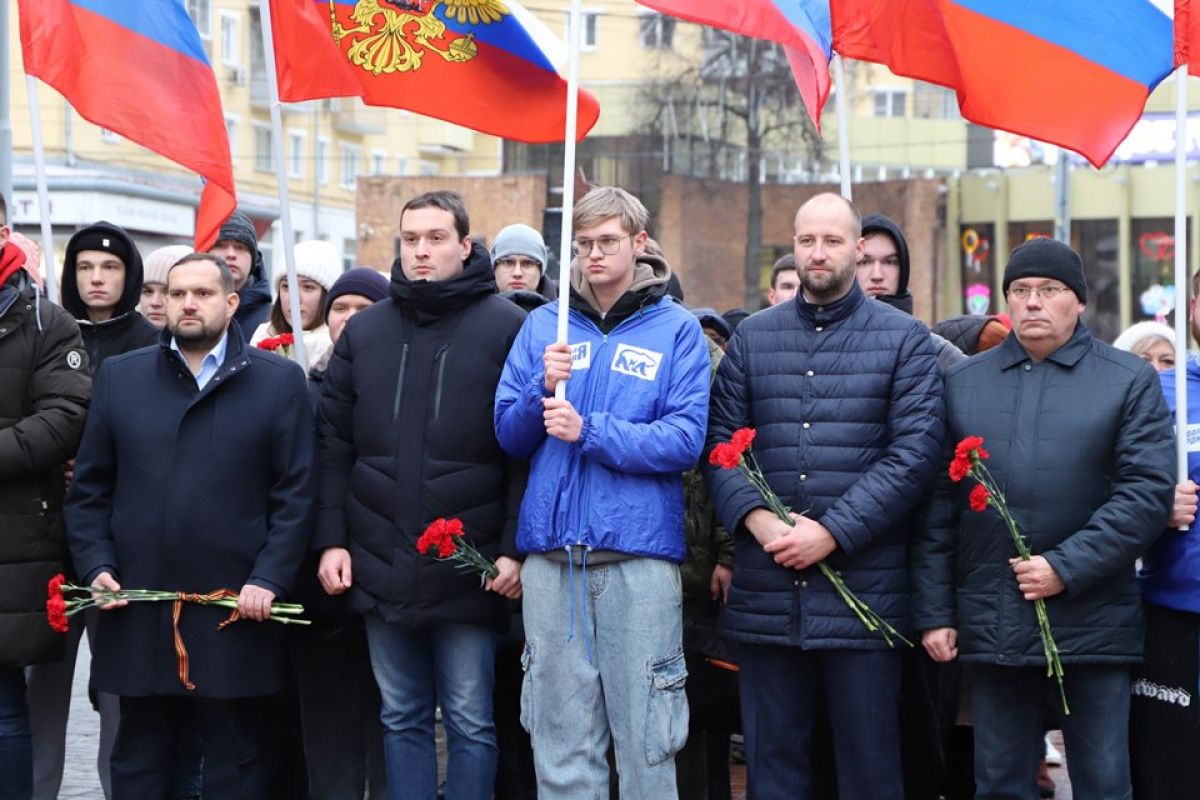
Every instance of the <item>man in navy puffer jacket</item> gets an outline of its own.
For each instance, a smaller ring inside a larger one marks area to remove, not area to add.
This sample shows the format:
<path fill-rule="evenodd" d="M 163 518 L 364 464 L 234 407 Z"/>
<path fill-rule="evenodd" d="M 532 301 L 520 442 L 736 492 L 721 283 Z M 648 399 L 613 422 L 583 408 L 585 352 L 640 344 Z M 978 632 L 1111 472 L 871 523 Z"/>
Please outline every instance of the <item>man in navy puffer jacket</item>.
<path fill-rule="evenodd" d="M 903 633 L 910 630 L 907 521 L 930 487 L 943 436 L 943 391 L 928 331 L 920 322 L 882 303 L 871 303 L 855 281 L 856 262 L 862 253 L 861 218 L 852 204 L 836 195 L 821 194 L 802 205 L 795 220 L 795 254 L 802 290 L 793 301 L 757 313 L 739 326 L 713 384 L 708 445 L 728 440 L 736 428 L 756 427 L 755 454 L 772 489 L 800 515 L 791 526 L 778 519 L 740 471 L 709 470 L 712 497 L 727 529 L 736 533 L 733 587 L 724 618 L 725 634 L 740 643 L 741 695 L 750 798 L 807 797 L 810 793 L 809 743 L 815 704 L 823 693 L 833 722 L 840 798 L 903 799 L 897 707 L 901 658 L 879 635 L 868 630 L 815 565 L 824 560 L 840 572 L 850 590 Z"/>

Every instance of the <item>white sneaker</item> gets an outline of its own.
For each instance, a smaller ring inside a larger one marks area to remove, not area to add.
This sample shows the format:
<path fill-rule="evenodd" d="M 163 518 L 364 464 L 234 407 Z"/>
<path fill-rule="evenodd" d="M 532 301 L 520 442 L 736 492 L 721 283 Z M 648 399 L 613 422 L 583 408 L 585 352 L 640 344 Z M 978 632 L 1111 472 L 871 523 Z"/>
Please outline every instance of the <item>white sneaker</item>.
<path fill-rule="evenodd" d="M 1057 767 L 1063 765 L 1063 755 L 1050 741 L 1049 734 L 1045 739 L 1045 760 L 1048 765 Z"/>

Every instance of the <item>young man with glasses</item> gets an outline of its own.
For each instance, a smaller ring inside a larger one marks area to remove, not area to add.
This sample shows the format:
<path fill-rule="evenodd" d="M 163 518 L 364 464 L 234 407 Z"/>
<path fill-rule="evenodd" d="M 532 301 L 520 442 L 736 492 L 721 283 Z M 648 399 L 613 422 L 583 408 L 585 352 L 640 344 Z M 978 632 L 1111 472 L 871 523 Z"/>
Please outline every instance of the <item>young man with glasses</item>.
<path fill-rule="evenodd" d="M 1048 674 L 1033 601 L 1044 600 L 1065 670 L 1064 687 L 1070 713 L 1061 718 L 1072 786 L 1078 796 L 1101 800 L 1131 797 L 1128 731 L 1132 666 L 1143 656 L 1143 612 L 1135 580 L 1134 563 L 1162 533 L 1173 501 L 1174 449 L 1171 421 L 1155 371 L 1144 361 L 1095 339 L 1081 320 L 1088 290 L 1080 256 L 1062 242 L 1036 238 L 1014 249 L 1003 276 L 1014 332 L 999 346 L 951 369 L 946 375 L 948 446 L 969 435 L 982 436 L 990 456 L 986 464 L 1004 493 L 1034 557 L 1019 562 L 1003 522 L 993 510 L 968 511 L 967 496 L 975 482 L 951 483 L 943 462 L 928 521 L 916 531 L 912 568 L 915 620 L 926 650 L 937 662 L 961 658 L 969 670 L 975 738 L 977 798 L 1037 798 L 1036 779 L 1046 712 L 1061 712 L 1057 687 Z"/>
<path fill-rule="evenodd" d="M 685 555 L 681 474 L 695 464 L 703 447 L 710 369 L 706 343 L 697 318 L 667 295 L 668 264 L 645 253 L 648 213 L 640 201 L 619 188 L 597 188 L 575 206 L 569 344 L 556 344 L 556 309 L 552 305 L 533 310 L 510 351 L 496 396 L 495 419 L 498 440 L 512 458 L 531 458 L 530 475 L 518 526 L 517 547 L 527 555 L 522 572 L 526 642 L 521 720 L 532 735 L 539 796 L 567 800 L 607 797 L 609 773 L 605 758 L 610 740 L 614 742 L 621 797 L 676 798 L 674 756 L 685 742 L 688 716 L 682 636 L 680 563 Z M 566 381 L 566 399 L 554 398 L 555 387 Z"/>
<path fill-rule="evenodd" d="M 519 291 L 532 292 L 551 300 L 557 299 L 557 289 L 554 283 L 544 271 L 548 261 L 548 252 L 541 234 L 529 226 L 518 223 L 504 227 L 496 237 L 491 252 L 497 294 Z"/>

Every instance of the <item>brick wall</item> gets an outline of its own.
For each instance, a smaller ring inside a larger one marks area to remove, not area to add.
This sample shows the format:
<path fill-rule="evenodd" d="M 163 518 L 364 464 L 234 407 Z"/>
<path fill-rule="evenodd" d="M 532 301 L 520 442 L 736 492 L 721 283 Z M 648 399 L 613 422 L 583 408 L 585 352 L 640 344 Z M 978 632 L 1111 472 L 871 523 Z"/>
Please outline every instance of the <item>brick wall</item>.
<path fill-rule="evenodd" d="M 395 257 L 395 239 L 398 234 L 401 209 L 410 198 L 427 191 L 452 189 L 463 196 L 470 216 L 473 238 L 488 244 L 507 225 L 520 222 L 541 230 L 547 190 L 545 174 L 479 177 L 447 176 L 382 177 L 359 177 L 355 210 L 359 232 L 357 258 L 359 264 L 385 270 L 389 269 Z"/>

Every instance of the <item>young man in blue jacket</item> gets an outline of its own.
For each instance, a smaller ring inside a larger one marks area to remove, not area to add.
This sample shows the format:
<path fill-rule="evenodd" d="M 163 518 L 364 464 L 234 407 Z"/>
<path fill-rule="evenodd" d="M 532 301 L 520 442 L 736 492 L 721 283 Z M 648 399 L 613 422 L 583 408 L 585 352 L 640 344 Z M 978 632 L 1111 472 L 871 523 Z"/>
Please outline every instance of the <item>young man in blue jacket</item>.
<path fill-rule="evenodd" d="M 664 261 L 644 254 L 648 213 L 640 201 L 619 188 L 597 188 L 575 207 L 569 344 L 556 344 L 555 307 L 534 310 L 510 351 L 496 396 L 495 416 L 498 439 L 510 456 L 531 459 L 530 475 L 518 526 L 517 547 L 528 555 L 522 571 L 526 641 L 521 720 L 532 735 L 539 796 L 551 800 L 608 795 L 607 748 L 613 739 L 622 797 L 677 797 L 673 757 L 686 740 L 688 711 L 684 689 L 686 671 L 682 649 L 680 564 L 685 554 L 681 473 L 695 464 L 703 446 L 709 387 L 709 359 L 699 321 L 665 293 L 671 271 Z M 566 381 L 566 399 L 554 399 L 554 389 Z"/>

